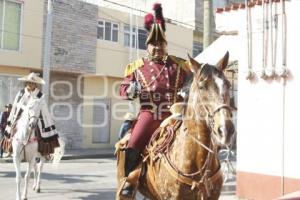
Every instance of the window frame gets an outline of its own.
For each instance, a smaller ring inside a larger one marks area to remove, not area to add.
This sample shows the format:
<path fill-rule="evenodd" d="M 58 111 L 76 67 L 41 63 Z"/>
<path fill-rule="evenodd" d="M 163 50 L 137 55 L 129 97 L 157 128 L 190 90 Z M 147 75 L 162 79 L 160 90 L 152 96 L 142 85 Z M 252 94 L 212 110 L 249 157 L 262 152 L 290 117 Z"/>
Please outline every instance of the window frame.
<path fill-rule="evenodd" d="M 23 8 L 24 2 L 17 0 L 3 0 L 3 9 L 2 26 L 0 28 L 2 31 L 0 32 L 1 36 L 0 51 L 15 52 L 21 52 L 22 46 L 22 37 L 20 37 L 24 34 L 22 33 L 23 27 Z M 20 31 L 19 32 L 18 49 L 15 50 L 11 49 L 5 49 L 3 46 L 4 40 L 4 36 L 5 30 L 4 32 L 5 12 L 5 8 L 6 2 L 11 2 L 16 3 L 20 5 L 20 22 L 19 27 Z"/>
<path fill-rule="evenodd" d="M 118 43 L 119 41 L 119 37 L 120 27 L 119 23 L 114 22 L 102 19 L 98 19 L 97 24 L 97 40 L 109 41 L 111 42 Z M 110 40 L 105 39 L 106 33 L 106 28 L 105 23 L 109 23 L 111 24 L 110 27 L 111 27 L 110 34 L 111 34 L 110 36 Z M 104 28 L 103 29 L 103 38 L 98 38 L 98 27 Z M 113 38 L 113 32 L 116 31 L 117 31 L 117 41 L 114 41 Z M 100 20 L 103 24 L 101 25 L 99 25 Z M 113 26 L 118 26 L 116 27 Z"/>
<path fill-rule="evenodd" d="M 132 32 L 132 36 L 133 38 L 137 38 L 137 43 L 136 40 L 132 40 L 134 41 L 132 46 L 131 48 L 142 50 L 146 50 L 147 48 L 145 44 L 145 49 L 141 48 L 139 48 L 141 44 L 140 43 L 140 37 L 138 36 L 143 35 L 138 31 L 144 32 L 146 33 L 145 35 L 147 40 L 147 33 L 148 32 L 143 29 L 135 26 L 134 26 L 131 28 L 133 29 Z M 127 46 L 125 42 L 125 34 L 128 34 L 130 39 L 130 25 L 128 24 L 124 24 L 124 36 L 123 34 L 124 38 L 124 41 L 123 46 L 127 48 L 130 48 L 130 44 Z M 128 30 L 125 30 L 125 27 L 128 27 Z"/>
<path fill-rule="evenodd" d="M 136 27 L 132 27 L 133 31 L 132 29 L 132 33 L 131 37 L 133 37 L 132 39 L 133 43 L 132 41 L 132 47 L 130 47 L 130 25 L 126 24 L 125 23 L 123 28 L 124 32 L 124 36 L 123 34 L 124 38 L 124 44 L 123 42 L 124 47 L 129 48 L 135 48 L 136 50 L 136 46 L 137 46 L 135 41 L 137 40 L 135 39 L 133 38 L 136 38 Z M 128 46 L 126 45 L 125 44 L 125 34 L 128 34 L 129 36 L 129 44 Z M 125 27 L 127 28 L 128 26 L 128 30 L 125 29 Z"/>
<path fill-rule="evenodd" d="M 193 41 L 193 57 L 194 57 L 200 54 L 203 50 L 203 43 L 202 43 L 198 41 Z M 197 55 L 194 55 L 195 50 L 197 50 Z"/>

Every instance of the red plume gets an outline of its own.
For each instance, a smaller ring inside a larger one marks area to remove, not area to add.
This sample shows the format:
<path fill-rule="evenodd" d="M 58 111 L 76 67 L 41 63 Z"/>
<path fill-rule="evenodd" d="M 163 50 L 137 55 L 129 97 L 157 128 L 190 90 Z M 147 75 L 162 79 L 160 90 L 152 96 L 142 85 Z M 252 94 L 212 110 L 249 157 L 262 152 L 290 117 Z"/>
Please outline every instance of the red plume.
<path fill-rule="evenodd" d="M 151 27 L 154 22 L 154 16 L 150 13 L 149 13 L 145 16 L 144 21 L 144 26 L 146 30 L 150 31 Z"/>
<path fill-rule="evenodd" d="M 161 25 L 161 26 L 164 32 L 166 30 L 165 27 L 165 20 L 163 16 L 161 4 L 160 3 L 156 3 L 153 5 L 153 9 L 155 13 L 156 23 L 162 24 Z"/>

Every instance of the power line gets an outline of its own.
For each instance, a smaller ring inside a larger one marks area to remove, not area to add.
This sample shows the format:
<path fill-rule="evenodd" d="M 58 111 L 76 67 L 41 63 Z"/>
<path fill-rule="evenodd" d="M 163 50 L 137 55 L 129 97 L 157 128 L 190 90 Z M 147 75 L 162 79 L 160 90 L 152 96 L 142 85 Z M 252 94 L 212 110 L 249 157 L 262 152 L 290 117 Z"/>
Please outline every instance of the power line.
<path fill-rule="evenodd" d="M 122 4 L 118 3 L 108 0 L 101 0 L 105 2 L 106 2 L 122 7 L 133 10 L 138 11 L 138 12 L 146 14 L 147 13 L 146 11 L 135 8 Z M 194 29 L 196 29 L 196 27 L 190 24 L 187 24 L 187 23 L 172 19 L 168 18 L 165 19 L 169 19 L 165 21 L 168 21 L 173 22 L 183 25 L 188 26 Z"/>

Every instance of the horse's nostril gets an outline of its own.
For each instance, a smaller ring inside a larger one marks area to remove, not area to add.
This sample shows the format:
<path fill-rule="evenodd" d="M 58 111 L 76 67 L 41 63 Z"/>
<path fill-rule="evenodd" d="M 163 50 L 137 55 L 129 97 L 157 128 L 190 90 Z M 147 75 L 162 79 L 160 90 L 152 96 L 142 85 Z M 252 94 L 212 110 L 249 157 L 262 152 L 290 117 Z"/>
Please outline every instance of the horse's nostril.
<path fill-rule="evenodd" d="M 229 123 L 227 123 L 228 130 L 230 134 L 234 134 L 235 130 L 235 127 L 233 123 L 231 122 Z"/>
<path fill-rule="evenodd" d="M 221 137 L 224 133 L 224 127 L 223 126 L 219 126 L 218 129 L 218 133 Z"/>

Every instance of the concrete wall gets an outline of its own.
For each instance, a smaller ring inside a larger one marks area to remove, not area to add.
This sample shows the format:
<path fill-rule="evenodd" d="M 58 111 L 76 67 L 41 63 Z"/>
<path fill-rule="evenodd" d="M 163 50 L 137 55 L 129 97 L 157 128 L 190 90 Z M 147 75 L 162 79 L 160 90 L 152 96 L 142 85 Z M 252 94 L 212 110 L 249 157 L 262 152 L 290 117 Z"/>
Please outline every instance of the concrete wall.
<path fill-rule="evenodd" d="M 83 89 L 83 82 L 78 75 L 74 74 L 68 74 L 64 73 L 52 72 L 50 76 L 50 82 L 49 109 L 52 116 L 55 121 L 56 127 L 59 132 L 60 136 L 67 139 L 66 148 L 71 149 L 75 149 L 82 148 L 82 132 L 83 130 L 82 125 L 83 113 L 80 107 L 83 101 L 79 91 Z"/>

